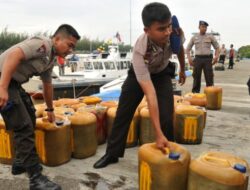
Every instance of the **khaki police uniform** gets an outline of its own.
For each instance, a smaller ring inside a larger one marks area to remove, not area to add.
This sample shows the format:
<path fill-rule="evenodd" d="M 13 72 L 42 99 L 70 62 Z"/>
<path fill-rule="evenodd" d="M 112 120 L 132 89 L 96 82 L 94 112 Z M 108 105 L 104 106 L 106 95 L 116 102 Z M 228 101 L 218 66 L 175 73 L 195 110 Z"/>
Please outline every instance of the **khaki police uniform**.
<path fill-rule="evenodd" d="M 142 99 L 144 95 L 142 90 L 138 81 L 152 81 L 156 92 L 158 102 L 160 119 L 161 128 L 164 134 L 169 140 L 174 141 L 173 130 L 173 93 L 171 75 L 170 77 L 171 72 L 169 68 L 169 60 L 172 54 L 172 52 L 169 41 L 163 49 L 155 44 L 150 40 L 146 34 L 142 34 L 138 39 L 134 47 L 133 54 L 132 67 L 128 70 L 128 75 L 122 87 L 122 91 L 120 96 L 119 103 L 115 120 L 113 126 L 111 134 L 108 140 L 108 144 L 106 152 L 110 155 L 117 157 L 123 157 L 125 149 L 127 136 L 130 124 L 133 117 L 134 113 Z"/>
<path fill-rule="evenodd" d="M 213 76 L 212 61 L 213 57 L 211 53 L 211 46 L 215 47 L 213 48 L 215 49 L 219 48 L 219 45 L 217 41 L 213 35 L 207 34 L 202 35 L 199 33 L 193 36 L 190 41 L 186 49 L 187 53 L 188 52 L 192 49 L 193 45 L 195 46 L 195 57 L 193 61 L 194 65 L 193 66 L 193 80 L 194 78 L 192 92 L 197 93 L 201 92 L 200 91 L 201 83 L 201 79 L 202 69 L 203 71 L 205 76 L 206 86 L 213 86 L 214 84 Z"/>
<path fill-rule="evenodd" d="M 2 116 L 5 122 L 6 127 L 9 131 L 11 128 L 14 132 L 14 139 L 15 143 L 16 157 L 15 162 L 22 164 L 27 169 L 31 168 L 35 166 L 39 166 L 39 161 L 37 153 L 36 154 L 34 135 L 34 131 L 36 119 L 35 114 L 35 109 L 31 100 L 30 96 L 24 90 L 21 85 L 29 80 L 33 75 L 41 76 L 41 79 L 45 82 L 51 82 L 51 75 L 53 67 L 52 43 L 51 39 L 40 37 L 33 37 L 22 42 L 10 48 L 0 55 L 0 74 L 1 74 L 4 62 L 10 51 L 14 48 L 20 48 L 23 52 L 26 58 L 18 66 L 12 77 L 11 81 L 8 88 L 9 99 L 8 101 L 13 103 L 13 106 L 9 109 L 1 113 Z M 6 61 L 5 64 L 9 64 Z"/>

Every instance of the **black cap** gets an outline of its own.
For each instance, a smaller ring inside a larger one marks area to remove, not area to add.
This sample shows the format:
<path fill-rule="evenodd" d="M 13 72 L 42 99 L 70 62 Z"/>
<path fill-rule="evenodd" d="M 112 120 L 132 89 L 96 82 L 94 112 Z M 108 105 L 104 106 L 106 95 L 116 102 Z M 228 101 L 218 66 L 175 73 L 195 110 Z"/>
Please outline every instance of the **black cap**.
<path fill-rule="evenodd" d="M 205 21 L 200 20 L 199 23 L 199 25 L 203 25 L 208 26 L 210 25 Z"/>

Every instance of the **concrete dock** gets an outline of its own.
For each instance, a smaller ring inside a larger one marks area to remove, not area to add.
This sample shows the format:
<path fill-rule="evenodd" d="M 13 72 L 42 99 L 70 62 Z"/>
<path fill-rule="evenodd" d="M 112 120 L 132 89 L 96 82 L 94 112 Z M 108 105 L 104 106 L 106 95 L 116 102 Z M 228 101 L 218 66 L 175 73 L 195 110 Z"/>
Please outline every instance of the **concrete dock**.
<path fill-rule="evenodd" d="M 244 60 L 236 63 L 233 70 L 218 71 L 214 71 L 215 77 L 215 85 L 223 88 L 223 98 L 222 109 L 217 111 L 207 110 L 207 123 L 204 131 L 203 142 L 199 145 L 182 145 L 190 151 L 192 158 L 195 158 L 203 152 L 213 150 L 227 152 L 243 158 L 250 163 L 250 98 L 246 84 L 250 74 L 250 60 Z M 120 160 L 118 164 L 113 164 L 103 169 L 96 170 L 92 166 L 104 153 L 107 145 L 105 144 L 98 147 L 96 155 L 89 158 L 80 160 L 74 159 L 63 165 L 56 167 L 48 167 L 44 166 L 44 174 L 48 175 L 51 179 L 61 185 L 64 190 L 89 190 L 93 189 L 98 190 L 134 190 L 138 189 L 138 160 L 137 155 L 138 147 L 127 149 L 124 158 Z M 28 177 L 24 174 L 15 177 L 11 175 L 11 166 L 0 164 L 0 190 L 24 190 L 28 189 Z M 184 86 L 180 87 L 183 94 L 191 91 L 192 85 L 192 77 L 189 77 Z M 205 86 L 204 79 L 201 86 Z M 25 85 L 27 89 L 31 85 Z M 248 190 L 250 189 L 249 185 Z"/>

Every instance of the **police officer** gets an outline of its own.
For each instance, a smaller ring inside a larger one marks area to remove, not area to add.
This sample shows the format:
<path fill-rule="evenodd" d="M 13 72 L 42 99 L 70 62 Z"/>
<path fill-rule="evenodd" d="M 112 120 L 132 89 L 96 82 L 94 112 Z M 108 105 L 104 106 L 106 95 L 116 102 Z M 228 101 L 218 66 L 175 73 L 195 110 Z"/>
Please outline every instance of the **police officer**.
<path fill-rule="evenodd" d="M 56 55 L 63 57 L 71 53 L 80 37 L 75 29 L 71 25 L 64 24 L 59 27 L 51 39 L 43 37 L 33 37 L 13 46 L 4 52 L 0 57 L 0 110 L 6 126 L 7 130 L 14 130 L 15 152 L 16 157 L 15 158 L 12 167 L 12 174 L 16 175 L 27 172 L 30 180 L 30 190 L 58 190 L 62 188 L 60 186 L 52 182 L 45 176 L 41 174 L 42 167 L 39 163 L 39 159 L 35 148 L 34 135 L 35 122 L 36 122 L 34 107 L 29 95 L 24 90 L 21 85 L 29 80 L 29 78 L 35 75 L 39 75 L 42 79 L 44 92 L 43 93 L 47 107 L 48 119 L 51 123 L 55 120 L 55 116 L 53 112 L 53 106 L 52 102 L 53 96 L 52 78 L 51 75 L 53 67 L 53 60 Z"/>
<path fill-rule="evenodd" d="M 109 136 L 106 152 L 107 153 L 94 164 L 94 168 L 102 168 L 119 161 L 119 157 L 124 157 L 126 142 L 130 124 L 137 107 L 145 94 L 146 96 L 153 128 L 155 132 L 156 145 L 160 150 L 165 151 L 165 147 L 169 147 L 169 143 L 168 140 L 174 141 L 173 126 L 173 93 L 171 75 L 172 68 L 169 60 L 173 52 L 171 46 L 170 36 L 172 31 L 171 13 L 167 6 L 161 3 L 150 3 L 143 8 L 142 17 L 145 32 L 138 39 L 134 47 L 133 53 L 132 68 L 128 71 L 128 75 L 123 85 L 115 120 L 110 137 Z M 178 56 L 180 64 L 179 82 L 184 85 L 186 77 L 184 70 L 184 48 L 182 44 Z M 180 29 L 180 36 L 184 39 L 184 34 Z"/>
<path fill-rule="evenodd" d="M 202 70 L 204 71 L 206 86 L 212 86 L 214 85 L 213 72 L 212 65 L 216 63 L 218 61 L 219 51 L 219 45 L 217 41 L 213 35 L 207 34 L 206 33 L 208 25 L 208 23 L 204 21 L 200 21 L 199 24 L 199 28 L 200 32 L 192 37 L 186 49 L 188 60 L 190 65 L 193 66 L 193 85 L 192 92 L 194 93 L 198 93 L 200 92 L 201 82 L 201 78 Z M 195 48 L 195 57 L 193 61 L 190 55 L 190 52 L 194 44 Z M 211 53 L 211 45 L 214 47 L 215 51 L 215 58 Z"/>

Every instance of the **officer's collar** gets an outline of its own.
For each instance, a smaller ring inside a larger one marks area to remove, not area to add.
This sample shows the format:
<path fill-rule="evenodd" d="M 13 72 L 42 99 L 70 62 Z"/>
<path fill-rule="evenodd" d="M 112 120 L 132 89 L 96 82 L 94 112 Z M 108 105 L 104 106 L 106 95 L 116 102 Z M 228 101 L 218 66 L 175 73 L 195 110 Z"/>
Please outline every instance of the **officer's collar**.
<path fill-rule="evenodd" d="M 170 43 L 169 38 L 167 41 L 163 49 L 162 47 L 161 47 L 154 42 L 148 37 L 148 43 L 150 43 L 151 47 L 152 45 L 153 51 L 157 51 L 161 52 L 165 50 L 169 45 Z"/>
<path fill-rule="evenodd" d="M 51 43 L 51 47 L 52 45 L 51 51 L 49 57 L 50 62 L 52 62 L 54 58 L 56 55 L 56 51 L 54 45 L 52 44 L 52 40 Z"/>

